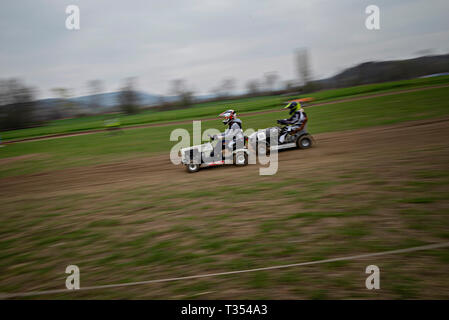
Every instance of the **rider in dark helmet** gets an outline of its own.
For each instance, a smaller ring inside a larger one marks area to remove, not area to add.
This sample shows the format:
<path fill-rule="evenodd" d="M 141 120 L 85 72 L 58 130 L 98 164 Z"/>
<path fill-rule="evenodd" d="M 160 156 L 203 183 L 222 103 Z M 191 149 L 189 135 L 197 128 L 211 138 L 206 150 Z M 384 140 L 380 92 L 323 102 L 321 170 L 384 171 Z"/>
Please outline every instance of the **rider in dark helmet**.
<path fill-rule="evenodd" d="M 288 126 L 286 127 L 284 132 L 280 135 L 279 140 L 280 143 L 284 143 L 286 138 L 288 134 L 293 134 L 303 129 L 307 123 L 308 119 L 306 114 L 302 108 L 300 102 L 294 101 L 288 103 L 283 109 L 290 109 L 289 113 L 290 117 L 289 119 L 278 120 L 278 123 L 287 124 Z"/>

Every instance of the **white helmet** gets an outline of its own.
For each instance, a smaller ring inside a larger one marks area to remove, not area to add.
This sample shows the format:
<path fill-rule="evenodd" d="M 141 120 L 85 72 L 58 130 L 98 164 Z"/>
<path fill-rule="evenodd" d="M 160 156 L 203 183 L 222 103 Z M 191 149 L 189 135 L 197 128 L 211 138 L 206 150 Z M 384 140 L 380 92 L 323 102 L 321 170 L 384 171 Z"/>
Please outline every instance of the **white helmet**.
<path fill-rule="evenodd" d="M 229 122 L 235 119 L 237 115 L 235 111 L 231 109 L 229 109 L 219 115 L 219 117 L 223 117 L 224 118 L 223 123 L 224 124 L 226 125 L 230 123 Z"/>

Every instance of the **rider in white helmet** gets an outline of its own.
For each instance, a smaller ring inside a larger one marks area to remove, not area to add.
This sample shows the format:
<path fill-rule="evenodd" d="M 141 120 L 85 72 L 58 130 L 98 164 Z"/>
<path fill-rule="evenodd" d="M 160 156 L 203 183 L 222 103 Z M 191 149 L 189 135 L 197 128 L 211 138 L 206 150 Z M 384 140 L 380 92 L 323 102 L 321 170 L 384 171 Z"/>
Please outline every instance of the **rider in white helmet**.
<path fill-rule="evenodd" d="M 224 118 L 223 123 L 228 126 L 224 133 L 213 137 L 215 139 L 221 139 L 223 142 L 223 147 L 227 148 L 227 149 L 232 151 L 236 145 L 237 142 L 239 142 L 238 145 L 243 144 L 244 140 L 244 136 L 242 128 L 242 120 L 238 119 L 235 110 L 229 109 L 219 115 L 219 116 Z"/>

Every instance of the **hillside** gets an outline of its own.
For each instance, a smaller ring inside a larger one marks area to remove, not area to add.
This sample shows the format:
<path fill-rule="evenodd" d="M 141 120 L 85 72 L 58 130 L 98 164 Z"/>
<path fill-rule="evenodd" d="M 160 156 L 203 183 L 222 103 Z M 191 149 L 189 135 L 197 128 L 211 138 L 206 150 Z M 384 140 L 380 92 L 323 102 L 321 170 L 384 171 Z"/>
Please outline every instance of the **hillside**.
<path fill-rule="evenodd" d="M 348 68 L 334 76 L 326 79 L 315 81 L 315 84 L 322 88 L 335 88 L 391 81 L 410 79 L 424 76 L 434 74 L 449 72 L 449 54 L 443 55 L 425 56 L 412 59 L 402 60 L 380 61 L 375 61 L 367 62 Z"/>

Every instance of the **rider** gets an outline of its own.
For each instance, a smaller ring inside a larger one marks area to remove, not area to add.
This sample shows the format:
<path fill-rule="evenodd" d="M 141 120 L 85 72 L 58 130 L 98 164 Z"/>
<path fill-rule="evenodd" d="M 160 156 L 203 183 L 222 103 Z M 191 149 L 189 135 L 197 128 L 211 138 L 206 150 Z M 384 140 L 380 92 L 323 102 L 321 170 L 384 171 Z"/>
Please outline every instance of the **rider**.
<path fill-rule="evenodd" d="M 237 118 L 237 114 L 234 110 L 230 109 L 218 115 L 224 118 L 223 123 L 229 127 L 222 133 L 213 137 L 215 139 L 221 139 L 223 144 L 223 148 L 227 148 L 228 150 L 232 151 L 238 141 L 243 147 L 244 137 L 242 126 L 242 121 Z"/>
<path fill-rule="evenodd" d="M 280 120 L 276 121 L 281 124 L 286 124 L 288 125 L 279 138 L 279 143 L 284 143 L 286 138 L 288 134 L 293 134 L 303 129 L 307 123 L 308 119 L 306 114 L 301 106 L 300 102 L 293 101 L 287 104 L 283 109 L 290 109 L 289 114 L 291 117 L 287 119 Z"/>

